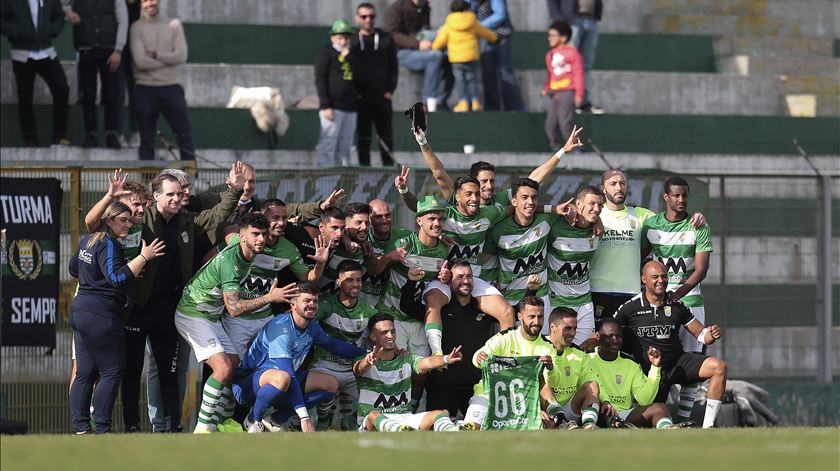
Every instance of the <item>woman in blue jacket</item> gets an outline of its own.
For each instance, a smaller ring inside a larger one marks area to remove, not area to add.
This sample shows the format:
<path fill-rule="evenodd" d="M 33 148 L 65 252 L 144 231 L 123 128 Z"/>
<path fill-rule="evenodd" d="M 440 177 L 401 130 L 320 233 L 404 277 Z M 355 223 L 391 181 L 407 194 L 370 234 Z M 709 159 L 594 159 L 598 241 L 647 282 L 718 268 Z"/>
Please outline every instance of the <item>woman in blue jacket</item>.
<path fill-rule="evenodd" d="M 128 262 L 124 259 L 121 246 L 117 239 L 126 237 L 131 226 L 131 209 L 125 204 L 115 201 L 108 206 L 103 216 L 102 230 L 83 238 L 80 242 L 76 255 L 70 260 L 69 269 L 71 275 L 79 279 L 79 290 L 71 305 L 70 324 L 74 331 L 77 366 L 76 376 L 70 391 L 70 405 L 74 431 L 78 434 L 91 433 L 90 420 L 90 406 L 94 383 L 99 379 L 96 389 L 94 418 L 96 434 L 110 432 L 112 411 L 119 388 L 125 362 L 124 339 L 124 323 L 127 313 L 126 307 L 128 299 L 123 285 L 138 275 L 149 260 L 162 255 L 165 247 L 163 241 L 156 239 L 148 246 L 143 242 L 138 256 Z"/>

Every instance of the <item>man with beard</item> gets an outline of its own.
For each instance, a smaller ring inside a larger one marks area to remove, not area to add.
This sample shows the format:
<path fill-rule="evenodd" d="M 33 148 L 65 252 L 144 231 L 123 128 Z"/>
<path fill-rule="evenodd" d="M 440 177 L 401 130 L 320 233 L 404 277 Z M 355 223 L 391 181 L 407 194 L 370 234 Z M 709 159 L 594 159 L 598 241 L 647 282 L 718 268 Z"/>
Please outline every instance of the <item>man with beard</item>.
<path fill-rule="evenodd" d="M 224 312 L 233 317 L 257 311 L 272 302 L 286 301 L 297 293 L 297 287 L 277 288 L 276 280 L 267 294 L 259 295 L 243 284 L 249 277 L 253 260 L 264 249 L 268 225 L 266 217 L 259 213 L 249 213 L 243 217 L 239 243 L 229 245 L 199 270 L 186 286 L 175 315 L 175 324 L 179 332 L 190 344 L 197 360 L 206 362 L 213 371 L 204 386 L 203 397 L 194 433 L 207 433 L 215 431 L 217 425 L 232 416 L 235 405 L 230 387 L 234 368 L 239 364 L 239 358 L 220 320 Z"/>
<path fill-rule="evenodd" d="M 497 326 L 504 330 L 514 327 L 512 307 L 510 316 L 499 316 L 481 311 L 479 300 L 472 295 L 474 291 L 474 279 L 470 262 L 462 259 L 452 261 L 450 265 L 451 279 L 447 286 L 448 290 L 454 294 L 453 299 L 442 307 L 441 315 L 443 331 L 442 342 L 442 351 L 449 351 L 457 346 L 461 346 L 463 355 L 470 358 L 495 333 Z M 425 386 L 427 394 L 427 409 L 446 409 L 451 417 L 466 413 L 475 383 L 481 382 L 481 371 L 466 363 L 458 363 L 446 369 L 432 371 Z M 426 307 L 414 297 L 417 282 L 425 275 L 421 268 L 411 268 L 408 273 L 408 281 L 404 287 L 401 299 L 401 307 L 404 312 L 410 313 L 413 317 L 422 319 L 426 311 Z"/>
<path fill-rule="evenodd" d="M 370 232 L 368 237 L 371 247 L 371 259 L 377 259 L 389 254 L 394 255 L 396 241 L 409 235 L 411 231 L 393 226 L 391 209 L 389 204 L 385 201 L 380 199 L 374 199 L 369 202 L 370 210 Z M 362 295 L 371 306 L 378 306 L 383 295 L 389 276 L 389 269 L 387 268 L 377 275 L 363 274 L 363 280 Z"/>
<path fill-rule="evenodd" d="M 352 260 L 364 265 L 366 256 L 362 245 L 367 244 L 370 225 L 370 216 L 371 210 L 370 206 L 364 203 L 350 203 L 344 208 L 345 220 L 345 226 L 342 240 L 330 257 L 329 262 L 325 270 L 319 286 L 323 292 L 332 293 L 339 292 L 336 284 L 338 275 L 337 268 L 340 263 L 345 260 Z"/>
<path fill-rule="evenodd" d="M 447 355 L 437 355 L 425 357 L 413 354 L 403 356 L 399 354 L 397 345 L 398 333 L 392 316 L 382 313 L 369 318 L 368 327 L 374 350 L 356 360 L 353 366 L 353 371 L 358 378 L 360 397 L 358 411 L 360 430 L 390 432 L 418 430 L 451 431 L 458 431 L 445 410 L 430 410 L 420 413 L 413 413 L 408 400 L 413 375 L 424 375 L 430 371 L 460 362 L 462 358 L 460 347 L 456 347 Z"/>
<path fill-rule="evenodd" d="M 361 295 L 363 266 L 356 261 L 345 259 L 338 264 L 336 285 L 338 293 L 322 294 L 316 318 L 326 334 L 333 338 L 356 344 L 360 339 L 366 327 L 368 319 L 377 313 L 376 309 L 368 304 Z M 321 348 L 315 348 L 313 362 L 310 372 L 318 371 L 332 375 L 339 382 L 339 409 L 342 430 L 353 430 L 356 426 L 356 410 L 359 398 L 355 375 L 352 370 L 353 359 L 343 358 Z M 329 401 L 318 405 L 318 430 L 326 430 L 332 422 L 334 401 Z"/>
<path fill-rule="evenodd" d="M 638 268 L 641 262 L 641 238 L 643 222 L 655 214 L 647 209 L 625 204 L 628 191 L 627 177 L 622 170 L 610 169 L 601 176 L 601 189 L 607 199 L 600 215 L 604 228 L 604 232 L 590 264 L 590 280 L 597 327 L 601 318 L 610 317 L 625 302 L 639 293 Z M 705 219 L 701 213 L 695 213 L 690 219 L 690 224 L 696 228 L 705 225 Z"/>
<path fill-rule="evenodd" d="M 672 385 L 693 384 L 702 381 L 709 380 L 703 428 L 712 428 L 724 394 L 728 366 L 723 360 L 696 352 L 685 352 L 680 340 L 681 327 L 685 328 L 692 336 L 705 345 L 709 345 L 721 338 L 720 328 L 716 325 L 706 327 L 693 316 L 689 308 L 679 301 L 669 302 L 667 293 L 668 275 L 664 265 L 657 261 L 648 261 L 643 268 L 641 279 L 645 289 L 620 307 L 614 316 L 620 325 L 631 333 L 626 348 L 645 371 L 650 370 L 651 364 L 646 354 L 649 346 L 661 351 L 661 383 L 654 402 L 665 402 Z"/>
<path fill-rule="evenodd" d="M 301 420 L 301 431 L 306 432 L 316 431 L 306 409 L 332 397 L 339 388 L 335 378 L 327 373 L 306 370 L 301 367 L 313 345 L 323 348 L 340 357 L 354 358 L 366 353 L 363 349 L 328 336 L 315 320 L 318 309 L 319 290 L 312 283 L 300 283 L 298 293 L 290 302 L 292 307 L 289 313 L 275 317 L 261 329 L 246 353 L 236 373 L 235 395 L 238 402 L 253 408 L 244 422 L 248 433 L 259 433 L 271 429 L 265 417 L 271 409 L 278 409 L 271 417 L 275 423 L 283 423 L 295 412 Z"/>
<path fill-rule="evenodd" d="M 300 282 L 315 282 L 322 276 L 328 256 L 327 242 L 320 236 L 315 238 L 316 253 L 307 257 L 316 264 L 311 270 L 304 262 L 299 251 L 283 236 L 286 225 L 286 205 L 282 200 L 270 199 L 264 202 L 262 212 L 268 223 L 268 231 L 263 250 L 254 257 L 249 274 L 242 282 L 252 297 L 267 294 L 279 271 L 288 267 Z M 247 349 L 248 344 L 272 316 L 271 306 L 267 305 L 252 312 L 235 317 L 228 315 L 222 315 L 222 324 L 237 354 L 241 358 Z M 231 234 L 226 238 L 228 245 L 240 243 L 240 234 Z M 284 287 L 289 290 L 295 287 L 293 283 Z"/>
<path fill-rule="evenodd" d="M 603 205 L 603 197 L 599 188 L 589 185 L 579 188 L 574 202 L 578 216 L 575 224 L 571 225 L 564 219 L 559 219 L 551 228 L 547 252 L 548 258 L 548 270 L 549 300 L 552 309 L 559 307 L 568 307 L 577 312 L 577 327 L 573 342 L 585 350 L 595 345 L 596 339 L 589 339 L 595 330 L 594 311 L 592 304 L 589 283 L 589 264 L 598 246 L 599 237 L 592 237 L 592 226 L 598 221 Z"/>

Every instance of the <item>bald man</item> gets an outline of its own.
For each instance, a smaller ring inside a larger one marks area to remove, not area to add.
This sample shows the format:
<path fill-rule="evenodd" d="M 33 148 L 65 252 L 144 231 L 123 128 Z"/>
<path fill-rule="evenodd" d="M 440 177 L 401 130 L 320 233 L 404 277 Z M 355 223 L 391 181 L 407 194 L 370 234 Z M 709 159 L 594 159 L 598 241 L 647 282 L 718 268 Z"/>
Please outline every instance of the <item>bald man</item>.
<path fill-rule="evenodd" d="M 708 380 L 707 404 L 702 428 L 712 428 L 725 391 L 727 367 L 724 361 L 715 357 L 708 357 L 701 353 L 684 351 L 680 338 L 681 326 L 703 344 L 710 345 L 721 338 L 721 330 L 716 324 L 706 327 L 692 315 L 690 309 L 679 301 L 667 302 L 668 275 L 665 266 L 657 261 L 649 261 L 643 267 L 641 280 L 645 289 L 619 308 L 613 317 L 625 330 L 625 350 L 632 355 L 646 373 L 650 370 L 651 364 L 647 354 L 648 348 L 652 347 L 661 352 L 661 380 L 659 390 L 653 402 L 665 402 L 672 384 L 691 384 Z"/>
<path fill-rule="evenodd" d="M 372 258 L 380 260 L 395 249 L 395 241 L 407 236 L 411 231 L 393 226 L 391 209 L 389 204 L 385 201 L 380 199 L 374 199 L 368 203 L 371 209 L 370 218 L 370 230 L 368 239 L 372 248 Z M 389 277 L 389 272 L 387 268 L 379 274 L 371 276 L 366 273 L 363 278 L 362 297 L 372 306 L 376 306 L 382 296 Z"/>

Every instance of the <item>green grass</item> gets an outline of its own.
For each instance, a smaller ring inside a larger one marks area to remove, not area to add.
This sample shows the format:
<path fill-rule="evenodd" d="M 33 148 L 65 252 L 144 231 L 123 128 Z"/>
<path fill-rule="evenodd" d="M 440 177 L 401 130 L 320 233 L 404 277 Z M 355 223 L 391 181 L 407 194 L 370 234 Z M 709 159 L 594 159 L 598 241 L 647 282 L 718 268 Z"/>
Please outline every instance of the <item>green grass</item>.
<path fill-rule="evenodd" d="M 599 469 L 607 462 L 610 468 L 625 471 L 678 468 L 682 470 L 751 469 L 792 469 L 833 470 L 838 467 L 840 429 L 781 428 L 777 429 L 748 429 L 657 431 L 653 430 L 621 431 L 608 430 L 563 432 L 473 432 L 454 434 L 430 433 L 324 433 L 309 435 L 295 433 L 252 435 L 119 435 L 82 437 L 49 435 L 3 438 L 0 466 L 8 470 L 37 469 L 89 470 L 107 467 L 121 471 L 163 469 L 250 469 L 256 466 L 284 469 L 366 469 L 432 470 L 442 466 L 446 469 L 518 469 L 543 465 L 547 468 L 584 469 L 595 464 Z"/>

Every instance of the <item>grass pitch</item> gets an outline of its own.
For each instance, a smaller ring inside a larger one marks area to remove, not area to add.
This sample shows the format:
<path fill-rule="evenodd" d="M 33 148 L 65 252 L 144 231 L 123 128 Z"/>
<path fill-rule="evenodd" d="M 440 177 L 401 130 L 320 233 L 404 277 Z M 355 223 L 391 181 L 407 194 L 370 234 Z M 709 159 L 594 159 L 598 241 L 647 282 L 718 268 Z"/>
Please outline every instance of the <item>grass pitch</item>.
<path fill-rule="evenodd" d="M 154 471 L 192 469 L 292 469 L 319 470 L 384 469 L 438 471 L 443 469 L 524 471 L 545 466 L 562 469 L 609 469 L 619 471 L 650 471 L 654 469 L 742 470 L 799 469 L 834 471 L 840 469 L 840 428 L 779 428 L 773 429 L 677 430 L 673 431 L 631 430 L 430 433 L 426 432 L 390 433 L 344 433 L 332 432 L 307 435 L 299 433 L 190 435 L 117 434 L 102 436 L 41 435 L 1 438 L 0 443 L 0 467 L 4 470 L 92 470 L 97 469 Z"/>

